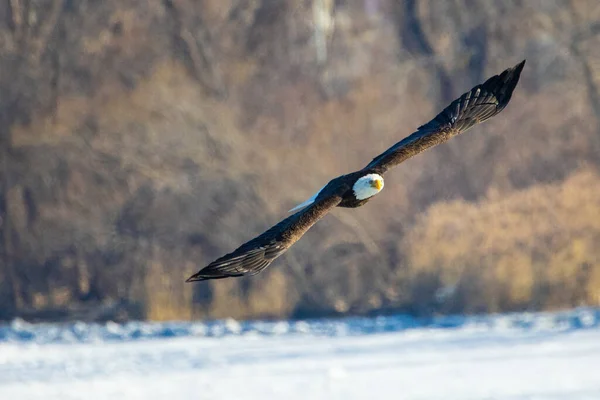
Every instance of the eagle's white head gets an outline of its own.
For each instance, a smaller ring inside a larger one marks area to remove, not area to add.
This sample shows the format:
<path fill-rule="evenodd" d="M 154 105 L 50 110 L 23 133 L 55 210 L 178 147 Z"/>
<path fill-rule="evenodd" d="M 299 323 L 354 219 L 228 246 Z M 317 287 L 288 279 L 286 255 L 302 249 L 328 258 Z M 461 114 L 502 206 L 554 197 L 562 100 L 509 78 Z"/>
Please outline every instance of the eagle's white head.
<path fill-rule="evenodd" d="M 377 174 L 367 174 L 357 180 L 353 186 L 353 190 L 355 197 L 359 200 L 363 200 L 373 196 L 378 193 L 382 190 L 384 186 L 384 182 L 383 177 Z"/>

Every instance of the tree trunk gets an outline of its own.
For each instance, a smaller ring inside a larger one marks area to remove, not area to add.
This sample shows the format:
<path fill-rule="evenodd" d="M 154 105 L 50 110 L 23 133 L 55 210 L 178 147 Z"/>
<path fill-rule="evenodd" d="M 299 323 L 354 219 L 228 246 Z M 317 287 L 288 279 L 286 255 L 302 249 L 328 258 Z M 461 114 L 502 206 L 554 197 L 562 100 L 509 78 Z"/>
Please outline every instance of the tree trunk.
<path fill-rule="evenodd" d="M 10 187 L 10 157 L 11 137 L 10 133 L 11 117 L 7 108 L 0 111 L 0 272 L 5 276 L 6 286 L 8 292 L 3 300 L 3 306 L 5 317 L 12 317 L 21 305 L 20 291 L 12 257 L 13 253 L 11 222 L 9 213 L 8 194 Z"/>

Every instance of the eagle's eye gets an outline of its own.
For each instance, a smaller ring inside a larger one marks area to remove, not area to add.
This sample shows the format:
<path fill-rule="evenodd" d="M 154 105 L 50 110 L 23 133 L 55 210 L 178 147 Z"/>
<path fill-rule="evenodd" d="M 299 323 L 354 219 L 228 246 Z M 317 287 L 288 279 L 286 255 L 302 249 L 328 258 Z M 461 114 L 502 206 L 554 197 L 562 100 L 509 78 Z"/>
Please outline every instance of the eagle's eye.
<path fill-rule="evenodd" d="M 378 190 L 380 190 L 382 187 L 383 186 L 381 181 L 378 179 L 371 179 L 369 183 L 370 183 L 370 186 Z"/>

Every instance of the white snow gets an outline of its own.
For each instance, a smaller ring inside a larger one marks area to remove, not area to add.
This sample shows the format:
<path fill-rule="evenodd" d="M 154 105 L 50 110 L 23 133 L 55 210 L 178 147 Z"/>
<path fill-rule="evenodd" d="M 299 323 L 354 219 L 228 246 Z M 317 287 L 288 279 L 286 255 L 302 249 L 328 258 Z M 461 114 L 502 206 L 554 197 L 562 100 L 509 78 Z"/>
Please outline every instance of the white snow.
<path fill-rule="evenodd" d="M 574 327 L 569 325 L 527 328 L 497 324 L 470 324 L 448 329 L 423 327 L 371 334 L 343 335 L 319 335 L 298 330 L 281 335 L 245 334 L 220 337 L 197 337 L 193 336 L 115 341 L 105 340 L 72 343 L 0 342 L 0 399 L 170 399 L 420 399 L 468 400 L 473 399 L 550 399 L 555 400 L 600 399 L 600 327 L 596 325 Z"/>

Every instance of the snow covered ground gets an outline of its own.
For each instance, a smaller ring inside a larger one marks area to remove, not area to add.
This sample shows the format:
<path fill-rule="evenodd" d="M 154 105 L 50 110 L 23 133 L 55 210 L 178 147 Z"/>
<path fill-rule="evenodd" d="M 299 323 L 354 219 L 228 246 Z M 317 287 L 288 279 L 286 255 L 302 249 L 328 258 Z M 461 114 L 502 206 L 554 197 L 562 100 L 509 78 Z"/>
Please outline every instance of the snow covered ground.
<path fill-rule="evenodd" d="M 519 314 L 484 317 L 449 317 L 423 321 L 401 316 L 296 322 L 250 322 L 220 321 L 208 323 L 143 323 L 115 324 L 31 325 L 17 321 L 0 328 L 0 399 L 338 399 L 540 399 L 600 399 L 600 310 L 583 309 L 555 314 Z"/>

